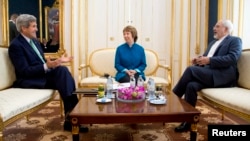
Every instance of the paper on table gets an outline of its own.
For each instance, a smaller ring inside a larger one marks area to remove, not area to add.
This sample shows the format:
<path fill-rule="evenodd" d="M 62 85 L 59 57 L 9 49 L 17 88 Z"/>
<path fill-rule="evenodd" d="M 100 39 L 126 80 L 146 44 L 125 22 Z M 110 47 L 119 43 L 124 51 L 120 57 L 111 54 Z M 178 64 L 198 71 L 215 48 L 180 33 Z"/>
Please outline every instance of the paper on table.
<path fill-rule="evenodd" d="M 113 89 L 118 89 L 128 87 L 130 87 L 130 83 L 119 83 L 117 84 L 113 84 Z"/>

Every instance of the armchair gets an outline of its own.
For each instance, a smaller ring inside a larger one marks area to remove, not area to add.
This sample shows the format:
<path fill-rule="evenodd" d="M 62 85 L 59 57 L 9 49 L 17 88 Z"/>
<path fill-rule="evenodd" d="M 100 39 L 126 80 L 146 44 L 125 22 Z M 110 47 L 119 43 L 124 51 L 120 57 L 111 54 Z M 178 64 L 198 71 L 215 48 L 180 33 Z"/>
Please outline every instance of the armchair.
<path fill-rule="evenodd" d="M 106 48 L 104 49 L 99 49 L 92 52 L 87 62 L 87 64 L 81 64 L 79 68 L 79 72 L 78 85 L 79 88 L 97 88 L 99 84 L 105 84 L 106 82 L 106 78 L 102 76 L 106 73 L 114 77 L 116 73 L 116 69 L 114 68 L 115 52 L 115 48 Z M 161 65 L 159 64 L 159 60 L 157 55 L 154 51 L 146 49 L 145 50 L 147 64 L 146 71 L 145 69 L 146 81 L 144 82 L 145 86 L 147 82 L 150 77 L 154 79 L 156 84 L 160 84 L 167 88 L 169 91 L 171 88 L 171 70 L 169 66 L 167 65 Z M 166 78 L 156 76 L 156 74 L 159 69 L 163 69 L 165 74 Z M 119 83 L 114 80 L 113 81 L 115 83 Z"/>

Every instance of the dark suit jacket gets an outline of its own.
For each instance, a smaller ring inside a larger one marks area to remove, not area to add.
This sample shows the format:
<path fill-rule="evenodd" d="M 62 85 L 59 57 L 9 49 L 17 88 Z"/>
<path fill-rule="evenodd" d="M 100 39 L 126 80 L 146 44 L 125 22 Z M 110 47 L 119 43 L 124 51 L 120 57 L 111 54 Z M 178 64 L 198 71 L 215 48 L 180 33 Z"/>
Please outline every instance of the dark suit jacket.
<path fill-rule="evenodd" d="M 16 80 L 13 85 L 13 87 L 30 88 L 44 88 L 44 87 L 46 83 L 46 74 L 44 68 L 43 63 L 39 57 L 28 42 L 27 41 L 20 33 L 11 43 L 9 47 L 9 56 L 14 66 L 16 75 Z M 38 49 L 44 58 L 43 52 L 39 42 L 35 40 L 33 40 Z"/>
<path fill-rule="evenodd" d="M 9 38 L 10 42 L 16 37 L 18 36 L 19 32 L 17 31 L 16 24 L 14 22 L 10 21 L 9 22 Z"/>
<path fill-rule="evenodd" d="M 240 38 L 228 35 L 222 42 L 221 42 L 214 54 L 210 59 L 210 64 L 204 67 L 210 67 L 212 72 L 213 72 L 214 86 L 215 87 L 228 86 L 232 86 L 236 84 L 237 82 L 238 77 L 237 62 L 241 54 L 242 48 L 242 42 Z M 203 55 L 206 56 L 214 43 L 217 41 L 213 40 L 209 45 L 207 49 Z"/>

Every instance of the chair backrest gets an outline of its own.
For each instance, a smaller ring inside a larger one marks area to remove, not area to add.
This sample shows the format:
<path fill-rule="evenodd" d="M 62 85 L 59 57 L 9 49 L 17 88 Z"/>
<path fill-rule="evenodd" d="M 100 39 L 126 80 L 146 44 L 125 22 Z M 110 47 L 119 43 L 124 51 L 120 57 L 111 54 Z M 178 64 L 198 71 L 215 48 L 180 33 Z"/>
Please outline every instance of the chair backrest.
<path fill-rule="evenodd" d="M 89 63 L 90 69 L 93 74 L 94 75 L 103 76 L 105 72 L 112 76 L 115 76 L 116 72 L 116 69 L 114 68 L 115 54 L 115 48 L 103 48 L 105 49 L 100 49 L 93 51 L 90 55 L 89 59 Z"/>
<path fill-rule="evenodd" d="M 0 72 L 0 77 L 1 75 L 0 84 L 0 90 L 5 89 L 12 86 L 12 85 L 16 78 L 15 75 L 14 67 L 13 67 L 12 63 L 9 58 L 8 52 L 8 48 L 0 48 L 0 67 L 1 65 Z"/>
<path fill-rule="evenodd" d="M 103 48 L 105 49 L 100 49 L 93 51 L 90 55 L 89 59 L 89 63 L 90 69 L 93 75 L 103 76 L 105 72 L 106 73 L 110 74 L 111 76 L 115 76 L 116 72 L 116 70 L 114 67 L 115 55 L 116 49 L 114 48 Z M 157 71 L 158 67 L 158 58 L 157 54 L 153 51 L 151 50 L 145 49 L 145 51 L 147 66 L 145 71 L 145 75 L 152 75 Z"/>
<path fill-rule="evenodd" d="M 250 89 L 250 76 L 249 72 L 250 68 L 250 49 L 245 49 L 244 51 L 243 49 L 240 59 L 238 61 L 238 66 L 239 76 L 238 85 L 241 87 L 245 88 Z"/>
<path fill-rule="evenodd" d="M 146 76 L 150 76 L 155 74 L 158 68 L 159 64 L 158 56 L 157 55 L 154 51 L 147 49 L 145 49 L 146 60 L 147 66 L 144 73 L 145 73 Z"/>

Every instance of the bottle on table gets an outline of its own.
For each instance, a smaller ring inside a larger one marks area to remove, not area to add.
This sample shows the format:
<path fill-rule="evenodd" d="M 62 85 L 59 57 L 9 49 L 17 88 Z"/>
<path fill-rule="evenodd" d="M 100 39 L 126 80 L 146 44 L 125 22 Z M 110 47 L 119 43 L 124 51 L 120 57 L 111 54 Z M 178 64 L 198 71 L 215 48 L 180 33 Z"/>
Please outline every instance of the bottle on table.
<path fill-rule="evenodd" d="M 152 100 L 155 99 L 155 84 L 154 79 L 150 78 L 149 79 L 147 83 L 147 86 L 148 100 Z"/>
<path fill-rule="evenodd" d="M 130 78 L 130 87 L 135 88 L 136 84 L 136 81 L 134 75 L 131 75 Z"/>
<path fill-rule="evenodd" d="M 144 81 L 142 77 L 142 75 L 139 75 L 138 79 L 137 80 L 137 86 L 140 86 L 138 87 L 143 86 L 144 86 Z"/>
<path fill-rule="evenodd" d="M 111 76 L 110 75 L 107 79 L 106 88 L 106 97 L 108 98 L 112 98 L 112 93 L 113 85 L 113 81 Z"/>

